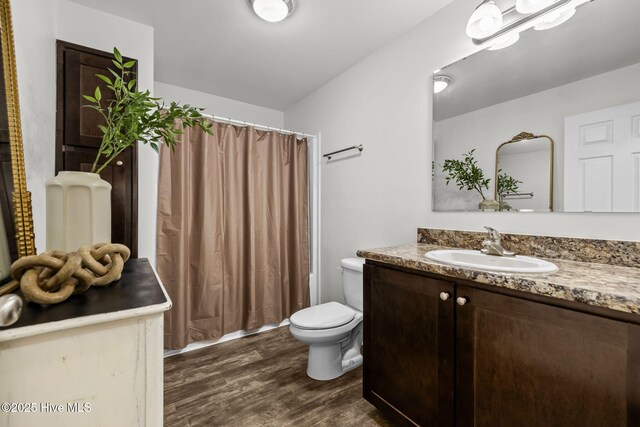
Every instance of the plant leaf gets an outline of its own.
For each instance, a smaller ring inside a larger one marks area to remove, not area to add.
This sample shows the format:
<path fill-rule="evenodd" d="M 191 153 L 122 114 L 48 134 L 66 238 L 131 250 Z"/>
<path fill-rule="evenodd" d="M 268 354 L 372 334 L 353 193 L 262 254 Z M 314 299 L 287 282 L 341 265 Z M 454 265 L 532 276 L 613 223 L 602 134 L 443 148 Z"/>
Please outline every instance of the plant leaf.
<path fill-rule="evenodd" d="M 95 74 L 96 78 L 97 77 L 109 85 L 113 85 L 112 81 L 107 76 L 100 74 Z"/>
<path fill-rule="evenodd" d="M 118 49 L 115 46 L 113 52 L 115 57 L 117 61 L 121 63 L 123 60 L 122 56 Z"/>

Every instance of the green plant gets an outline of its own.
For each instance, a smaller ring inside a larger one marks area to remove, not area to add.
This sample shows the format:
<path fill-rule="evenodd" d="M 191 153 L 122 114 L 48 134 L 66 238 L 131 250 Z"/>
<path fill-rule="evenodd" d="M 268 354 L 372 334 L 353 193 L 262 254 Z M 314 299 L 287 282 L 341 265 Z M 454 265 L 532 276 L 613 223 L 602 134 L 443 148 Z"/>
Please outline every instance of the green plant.
<path fill-rule="evenodd" d="M 92 95 L 82 95 L 90 104 L 85 106 L 94 109 L 100 113 L 105 122 L 97 126 L 102 133 L 102 141 L 92 168 L 92 172 L 99 173 L 124 150 L 134 145 L 138 141 L 148 144 L 157 152 L 159 144 L 163 143 L 172 149 L 176 146 L 178 135 L 182 134 L 185 128 L 197 126 L 211 135 L 211 122 L 205 121 L 201 113 L 203 109 L 171 102 L 167 107 L 159 98 L 151 97 L 149 90 L 141 91 L 136 90 L 136 81 L 134 69 L 135 60 L 125 62 L 120 52 L 114 47 L 114 58 L 113 63 L 117 70 L 109 69 L 111 76 L 96 74 L 113 94 L 113 99 L 105 100 L 98 86 Z M 175 120 L 181 120 L 181 127 L 176 127 Z"/>
<path fill-rule="evenodd" d="M 442 166 L 443 172 L 447 173 L 446 180 L 446 185 L 453 180 L 461 191 L 463 189 L 470 190 L 475 190 L 482 196 L 483 200 L 486 200 L 482 190 L 489 188 L 490 178 L 484 178 L 484 173 L 482 169 L 478 167 L 474 155 L 475 149 L 473 149 L 464 155 L 463 160 L 451 159 L 444 160 L 444 165 Z"/>
<path fill-rule="evenodd" d="M 498 169 L 497 185 L 496 192 L 497 192 L 499 200 L 502 201 L 505 195 L 517 193 L 519 189 L 519 185 L 522 181 L 517 180 L 504 172 L 501 175 L 502 169 Z"/>

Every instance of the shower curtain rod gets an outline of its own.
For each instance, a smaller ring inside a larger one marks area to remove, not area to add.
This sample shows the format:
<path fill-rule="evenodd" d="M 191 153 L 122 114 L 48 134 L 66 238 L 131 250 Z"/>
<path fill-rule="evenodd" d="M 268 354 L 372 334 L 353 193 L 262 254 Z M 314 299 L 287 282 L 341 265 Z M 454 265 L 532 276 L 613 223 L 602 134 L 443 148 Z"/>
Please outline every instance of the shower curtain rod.
<path fill-rule="evenodd" d="M 265 129 L 269 131 L 273 130 L 282 133 L 299 135 L 305 137 L 317 137 L 317 135 L 306 134 L 304 133 L 273 127 L 263 125 L 259 125 L 254 123 L 219 116 L 206 114 L 201 115 L 219 122 L 226 122 L 230 124 L 247 125 L 252 126 L 256 128 Z"/>

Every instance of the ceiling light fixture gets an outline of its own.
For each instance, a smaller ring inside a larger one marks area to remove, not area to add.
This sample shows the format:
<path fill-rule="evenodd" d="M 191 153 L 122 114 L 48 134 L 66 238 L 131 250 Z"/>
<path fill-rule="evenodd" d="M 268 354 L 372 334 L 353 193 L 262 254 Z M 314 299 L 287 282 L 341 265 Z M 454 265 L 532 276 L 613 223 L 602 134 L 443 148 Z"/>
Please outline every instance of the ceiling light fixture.
<path fill-rule="evenodd" d="M 434 94 L 437 94 L 441 92 L 448 87 L 448 85 L 452 82 L 452 78 L 450 76 L 444 75 L 438 75 L 433 77 L 434 87 Z"/>
<path fill-rule="evenodd" d="M 268 22 L 279 22 L 290 16 L 294 9 L 293 0 L 249 0 L 249 3 L 256 14 L 262 19 Z"/>
<path fill-rule="evenodd" d="M 484 45 L 489 50 L 497 50 L 510 46 L 518 41 L 520 32 L 533 28 L 537 30 L 546 30 L 557 26 L 569 20 L 575 13 L 577 7 L 592 0 L 515 0 L 510 7 L 501 12 L 492 0 L 484 0 L 476 9 L 468 20 L 466 31 L 467 35 L 473 39 L 475 45 Z"/>

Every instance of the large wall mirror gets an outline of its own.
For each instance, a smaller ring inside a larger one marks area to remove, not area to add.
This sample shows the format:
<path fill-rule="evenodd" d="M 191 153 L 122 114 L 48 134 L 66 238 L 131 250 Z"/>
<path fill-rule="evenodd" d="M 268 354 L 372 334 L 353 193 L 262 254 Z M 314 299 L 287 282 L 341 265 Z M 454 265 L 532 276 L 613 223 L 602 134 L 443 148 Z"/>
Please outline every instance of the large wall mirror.
<path fill-rule="evenodd" d="M 14 47 L 9 0 L 0 0 L 0 43 L 2 63 L 0 67 L 0 200 L 0 295 L 12 290 L 16 285 L 10 283 L 9 270 L 11 263 L 20 257 L 35 254 L 33 224 L 30 194 L 27 190 L 22 143 Z"/>
<path fill-rule="evenodd" d="M 517 43 L 500 50 L 483 50 L 439 70 L 433 78 L 448 80 L 448 86 L 433 97 L 433 208 L 437 211 L 478 211 L 631 212 L 640 212 L 640 26 L 637 21 L 640 16 L 640 0 L 594 0 L 578 7 L 574 17 L 561 25 L 544 31 L 528 30 L 522 32 Z M 481 184 L 481 192 L 472 186 L 460 185 L 455 176 L 466 171 Z M 507 8 L 515 0 L 500 0 L 501 8 Z"/>

